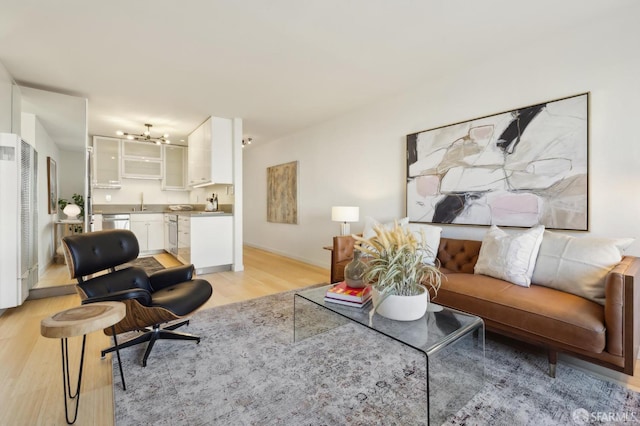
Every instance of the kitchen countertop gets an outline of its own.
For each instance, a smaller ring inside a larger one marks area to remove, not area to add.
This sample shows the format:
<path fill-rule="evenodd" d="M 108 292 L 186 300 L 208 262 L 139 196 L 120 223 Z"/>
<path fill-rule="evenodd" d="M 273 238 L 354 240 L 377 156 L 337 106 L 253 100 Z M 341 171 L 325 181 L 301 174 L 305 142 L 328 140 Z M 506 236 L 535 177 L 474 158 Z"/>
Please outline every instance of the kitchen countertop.
<path fill-rule="evenodd" d="M 205 216 L 203 217 L 216 216 L 233 216 L 233 213 L 228 213 L 221 211 L 210 212 L 206 211 L 167 211 L 164 213 L 177 214 L 180 216 L 185 216 L 198 217 Z"/>
<path fill-rule="evenodd" d="M 136 211 L 112 211 L 108 212 L 94 211 L 95 214 L 104 214 L 108 215 L 121 214 L 173 214 L 181 216 L 201 217 L 202 216 L 207 217 L 212 216 L 233 216 L 233 214 L 221 211 L 212 212 L 202 211 L 173 211 L 169 210 L 161 211 L 148 211 L 146 210 L 142 211 L 138 210 Z"/>
<path fill-rule="evenodd" d="M 202 216 L 232 216 L 233 205 L 222 205 L 218 211 L 212 212 L 204 211 L 204 205 L 194 205 L 195 209 L 193 210 L 170 210 L 168 205 L 151 204 L 145 206 L 145 210 L 140 210 L 140 205 L 112 205 L 103 204 L 99 205 L 94 205 L 94 214 L 174 214 L 184 216 L 193 216 L 197 217 Z"/>

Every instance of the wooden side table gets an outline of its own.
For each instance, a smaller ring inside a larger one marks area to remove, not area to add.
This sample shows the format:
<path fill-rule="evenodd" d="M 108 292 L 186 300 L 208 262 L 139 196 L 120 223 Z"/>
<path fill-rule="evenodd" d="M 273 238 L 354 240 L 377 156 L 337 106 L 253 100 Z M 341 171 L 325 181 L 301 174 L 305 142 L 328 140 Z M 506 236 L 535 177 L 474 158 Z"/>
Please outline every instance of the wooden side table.
<path fill-rule="evenodd" d="M 86 339 L 88 333 L 110 327 L 112 328 L 114 341 L 122 380 L 123 388 L 126 389 L 114 325 L 124 318 L 126 314 L 126 305 L 121 302 L 102 302 L 78 306 L 55 314 L 41 321 L 41 335 L 50 338 L 61 338 L 62 367 L 65 414 L 67 423 L 72 425 L 76 421 L 78 412 Z M 71 391 L 69 366 L 68 345 L 67 339 L 70 337 L 83 335 L 83 339 L 77 385 L 75 392 Z M 73 420 L 69 421 L 68 400 L 75 400 L 75 412 Z"/>

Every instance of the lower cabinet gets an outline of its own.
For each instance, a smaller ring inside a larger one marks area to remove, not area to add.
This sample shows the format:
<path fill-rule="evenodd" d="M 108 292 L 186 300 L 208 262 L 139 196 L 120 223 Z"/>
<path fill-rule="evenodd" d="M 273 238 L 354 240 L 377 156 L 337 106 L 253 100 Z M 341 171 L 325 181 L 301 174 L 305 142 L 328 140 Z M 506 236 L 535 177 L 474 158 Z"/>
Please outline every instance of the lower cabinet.
<path fill-rule="evenodd" d="M 195 266 L 197 270 L 207 268 L 231 265 L 233 261 L 233 216 L 211 217 L 191 217 L 191 261 Z"/>
<path fill-rule="evenodd" d="M 139 244 L 141 254 L 162 251 L 164 248 L 164 233 L 163 214 L 159 213 L 142 213 L 138 214 L 130 214 L 130 229 L 135 234 Z"/>
<path fill-rule="evenodd" d="M 185 264 L 191 264 L 191 230 L 190 232 L 191 224 L 191 220 L 189 216 L 179 216 L 178 221 L 178 260 Z"/>
<path fill-rule="evenodd" d="M 178 259 L 185 264 L 193 264 L 199 274 L 223 270 L 233 263 L 233 216 L 180 216 L 178 226 Z"/>

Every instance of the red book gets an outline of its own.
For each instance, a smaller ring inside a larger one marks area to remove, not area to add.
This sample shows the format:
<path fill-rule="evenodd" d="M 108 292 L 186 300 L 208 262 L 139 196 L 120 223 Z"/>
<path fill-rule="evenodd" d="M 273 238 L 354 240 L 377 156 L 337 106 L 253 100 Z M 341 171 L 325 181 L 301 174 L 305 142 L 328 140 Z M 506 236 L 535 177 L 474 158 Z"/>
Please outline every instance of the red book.
<path fill-rule="evenodd" d="M 359 303 L 363 303 L 369 299 L 371 291 L 371 286 L 366 286 L 363 288 L 354 288 L 348 287 L 345 281 L 343 281 L 327 289 L 326 297 L 328 298 L 347 301 Z"/>
<path fill-rule="evenodd" d="M 370 299 L 370 298 L 365 301 L 366 302 L 361 303 L 342 300 L 325 297 L 323 301 L 327 302 L 343 305 L 359 308 L 361 308 L 367 305 Z"/>

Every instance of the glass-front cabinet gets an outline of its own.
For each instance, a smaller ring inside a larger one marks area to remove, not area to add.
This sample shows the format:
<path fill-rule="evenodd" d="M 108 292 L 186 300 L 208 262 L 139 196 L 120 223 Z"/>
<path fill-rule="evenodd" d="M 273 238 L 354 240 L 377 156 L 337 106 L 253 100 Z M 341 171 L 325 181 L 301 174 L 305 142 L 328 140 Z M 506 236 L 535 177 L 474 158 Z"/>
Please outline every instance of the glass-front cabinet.
<path fill-rule="evenodd" d="M 120 160 L 121 156 L 121 148 L 120 139 L 100 136 L 93 136 L 93 167 L 92 186 L 96 188 L 120 188 L 122 183 L 121 178 Z"/>
<path fill-rule="evenodd" d="M 186 190 L 186 177 L 187 151 L 186 147 L 173 145 L 163 145 L 164 155 L 164 163 L 163 161 L 164 170 L 162 184 L 162 189 L 167 190 Z"/>
<path fill-rule="evenodd" d="M 122 140 L 122 176 L 126 178 L 151 179 L 162 179 L 162 165 L 163 153 L 162 146 L 154 143 Z"/>

